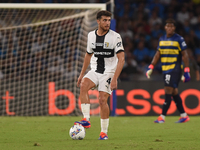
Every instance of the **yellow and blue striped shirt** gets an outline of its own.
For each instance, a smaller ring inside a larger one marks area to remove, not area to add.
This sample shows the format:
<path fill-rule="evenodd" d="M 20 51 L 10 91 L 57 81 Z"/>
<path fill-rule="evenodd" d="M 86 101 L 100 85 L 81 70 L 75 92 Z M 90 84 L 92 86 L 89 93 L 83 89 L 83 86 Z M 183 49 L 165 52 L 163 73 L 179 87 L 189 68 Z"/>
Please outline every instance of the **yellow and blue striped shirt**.
<path fill-rule="evenodd" d="M 162 70 L 164 74 L 174 71 L 177 72 L 181 71 L 182 56 L 181 51 L 185 50 L 187 47 L 186 42 L 185 44 L 184 38 L 179 35 L 175 33 L 172 37 L 167 38 L 166 35 L 160 37 L 158 47 L 157 49 L 159 50 L 161 58 Z"/>

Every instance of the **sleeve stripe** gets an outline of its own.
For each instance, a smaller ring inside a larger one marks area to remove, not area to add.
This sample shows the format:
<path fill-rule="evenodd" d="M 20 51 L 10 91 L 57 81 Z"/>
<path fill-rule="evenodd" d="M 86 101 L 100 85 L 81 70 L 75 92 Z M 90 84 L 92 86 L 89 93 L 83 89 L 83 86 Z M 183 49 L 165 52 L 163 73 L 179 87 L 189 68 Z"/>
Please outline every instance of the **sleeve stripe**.
<path fill-rule="evenodd" d="M 118 54 L 120 52 L 124 52 L 124 50 L 121 49 L 115 53 Z"/>
<path fill-rule="evenodd" d="M 87 51 L 85 51 L 89 54 L 94 54 L 92 53 L 94 52 L 90 53 Z"/>

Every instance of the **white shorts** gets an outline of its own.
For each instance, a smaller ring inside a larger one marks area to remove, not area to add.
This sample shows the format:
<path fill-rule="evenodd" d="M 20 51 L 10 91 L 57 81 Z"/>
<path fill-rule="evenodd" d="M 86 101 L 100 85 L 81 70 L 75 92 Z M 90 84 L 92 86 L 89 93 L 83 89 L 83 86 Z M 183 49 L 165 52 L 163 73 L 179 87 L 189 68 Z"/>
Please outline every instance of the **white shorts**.
<path fill-rule="evenodd" d="M 107 73 L 101 74 L 96 72 L 92 70 L 91 70 L 82 78 L 88 78 L 93 82 L 94 82 L 96 86 L 95 89 L 98 89 L 98 91 L 102 91 L 110 94 L 112 93 L 112 90 L 110 88 L 110 84 L 112 79 L 114 75 L 114 73 Z"/>

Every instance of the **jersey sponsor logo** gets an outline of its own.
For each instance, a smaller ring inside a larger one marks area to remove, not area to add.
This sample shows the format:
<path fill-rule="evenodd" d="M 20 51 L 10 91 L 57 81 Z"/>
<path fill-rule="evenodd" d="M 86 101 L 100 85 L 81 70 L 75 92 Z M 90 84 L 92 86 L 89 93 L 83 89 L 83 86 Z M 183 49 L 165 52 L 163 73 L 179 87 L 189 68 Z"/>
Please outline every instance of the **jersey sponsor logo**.
<path fill-rule="evenodd" d="M 103 43 L 96 43 L 96 46 L 103 46 Z"/>
<path fill-rule="evenodd" d="M 96 57 L 100 57 L 109 58 L 114 56 L 114 50 L 112 49 L 102 49 L 104 50 L 93 49 L 94 53 L 95 58 Z"/>
<path fill-rule="evenodd" d="M 104 44 L 105 47 L 109 47 L 109 43 L 107 42 L 103 43 L 94 43 L 96 44 L 92 43 L 92 45 L 99 46 L 103 46 Z"/>
<path fill-rule="evenodd" d="M 94 52 L 95 55 L 111 55 L 113 53 L 109 52 Z"/>

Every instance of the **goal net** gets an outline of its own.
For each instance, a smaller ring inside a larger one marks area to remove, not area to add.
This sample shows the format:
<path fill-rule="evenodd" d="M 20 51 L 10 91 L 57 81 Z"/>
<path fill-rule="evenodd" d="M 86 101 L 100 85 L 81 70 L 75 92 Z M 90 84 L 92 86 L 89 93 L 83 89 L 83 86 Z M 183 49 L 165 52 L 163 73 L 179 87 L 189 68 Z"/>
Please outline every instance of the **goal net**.
<path fill-rule="evenodd" d="M 77 79 L 81 70 L 86 50 L 87 38 L 88 32 L 97 28 L 96 17 L 96 13 L 100 10 L 105 8 L 105 4 L 1 4 L 0 7 L 0 86 L 0 115 L 5 116 L 9 115 L 24 116 L 55 115 L 81 115 L 79 97 L 79 90 L 76 86 Z"/>

